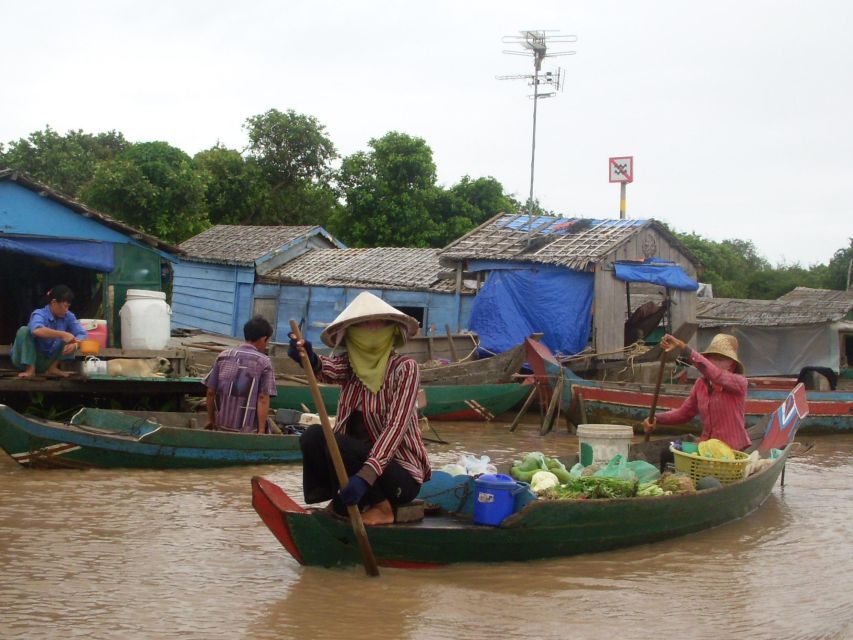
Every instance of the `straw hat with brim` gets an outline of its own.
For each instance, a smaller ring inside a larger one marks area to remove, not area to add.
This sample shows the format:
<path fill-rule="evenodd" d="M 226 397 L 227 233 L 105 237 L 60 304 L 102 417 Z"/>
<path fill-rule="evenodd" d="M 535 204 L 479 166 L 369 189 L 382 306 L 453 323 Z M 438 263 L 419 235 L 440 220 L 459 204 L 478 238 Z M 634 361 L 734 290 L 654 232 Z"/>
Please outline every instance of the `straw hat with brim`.
<path fill-rule="evenodd" d="M 321 334 L 321 340 L 330 347 L 337 347 L 343 339 L 346 328 L 362 322 L 374 320 L 386 320 L 394 322 L 401 326 L 403 339 L 414 336 L 418 331 L 419 325 L 416 319 L 396 309 L 378 297 L 368 292 L 361 292 Z"/>
<path fill-rule="evenodd" d="M 736 369 L 737 373 L 743 374 L 745 369 L 743 363 L 739 360 L 737 351 L 738 349 L 738 341 L 735 336 L 726 334 L 716 334 L 708 346 L 701 354 L 705 356 L 714 355 L 718 355 L 726 357 L 734 361 L 737 365 Z"/>

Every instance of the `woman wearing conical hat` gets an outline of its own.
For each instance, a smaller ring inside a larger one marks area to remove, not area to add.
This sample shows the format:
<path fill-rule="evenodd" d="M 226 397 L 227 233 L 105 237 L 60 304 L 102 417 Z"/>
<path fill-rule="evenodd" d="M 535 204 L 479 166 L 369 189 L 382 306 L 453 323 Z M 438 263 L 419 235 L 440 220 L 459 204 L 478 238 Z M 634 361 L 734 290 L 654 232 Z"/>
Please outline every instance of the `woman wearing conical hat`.
<path fill-rule="evenodd" d="M 751 441 L 745 427 L 745 408 L 748 383 L 744 375 L 744 367 L 738 357 L 738 342 L 736 337 L 728 334 L 716 334 L 706 350 L 700 353 L 692 349 L 679 339 L 668 334 L 661 340 L 661 346 L 668 352 L 680 350 L 682 356 L 700 371 L 702 377 L 695 382 L 689 396 L 679 408 L 644 420 L 643 425 L 646 432 L 652 431 L 656 424 L 672 425 L 686 423 L 698 414 L 703 427 L 700 442 L 714 438 L 723 441 L 733 449 L 741 450 L 750 446 Z"/>
<path fill-rule="evenodd" d="M 370 293 L 364 292 L 357 296 L 321 334 L 322 341 L 328 346 L 345 350 L 330 356 L 316 355 L 308 341 L 296 341 L 291 334 L 289 356 L 300 363 L 300 351 L 307 355 L 319 381 L 342 385 L 334 433 L 350 480 L 340 489 L 326 446 L 322 428 L 318 424 L 305 431 L 300 440 L 303 457 L 303 489 L 306 502 L 313 503 L 329 500 L 336 513 L 346 515 L 346 505 L 357 505 L 364 510 L 363 520 L 366 525 L 387 524 L 394 522 L 393 506 L 412 501 L 418 494 L 421 484 L 430 477 L 430 463 L 420 434 L 416 406 L 419 383 L 419 369 L 415 359 L 394 353 L 394 347 L 401 345 L 418 331 L 418 322 Z"/>

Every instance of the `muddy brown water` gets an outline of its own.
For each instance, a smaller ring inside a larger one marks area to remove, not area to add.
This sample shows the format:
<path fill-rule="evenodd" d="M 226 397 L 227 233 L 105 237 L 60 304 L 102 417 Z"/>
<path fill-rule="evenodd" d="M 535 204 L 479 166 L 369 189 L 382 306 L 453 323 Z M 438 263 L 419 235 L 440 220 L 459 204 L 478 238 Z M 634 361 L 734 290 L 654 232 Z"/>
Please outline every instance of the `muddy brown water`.
<path fill-rule="evenodd" d="M 360 568 L 333 570 L 300 567 L 279 545 L 251 508 L 249 478 L 263 473 L 300 497 L 301 465 L 193 471 L 27 470 L 0 453 L 0 638 L 237 638 L 241 639 L 352 638 L 466 639 L 471 638 L 851 638 L 853 627 L 853 434 L 797 438 L 816 443 L 812 451 L 788 463 L 785 487 L 777 486 L 765 504 L 749 517 L 714 529 L 667 541 L 620 550 L 556 560 L 496 565 L 462 565 L 422 571 L 383 569 L 380 579 L 367 579 Z M 427 445 L 435 467 L 454 461 L 463 453 L 484 454 L 503 464 L 536 449 L 555 456 L 577 447 L 576 440 L 561 432 L 541 438 L 530 424 L 509 435 L 506 424 L 432 423 L 450 445 Z"/>

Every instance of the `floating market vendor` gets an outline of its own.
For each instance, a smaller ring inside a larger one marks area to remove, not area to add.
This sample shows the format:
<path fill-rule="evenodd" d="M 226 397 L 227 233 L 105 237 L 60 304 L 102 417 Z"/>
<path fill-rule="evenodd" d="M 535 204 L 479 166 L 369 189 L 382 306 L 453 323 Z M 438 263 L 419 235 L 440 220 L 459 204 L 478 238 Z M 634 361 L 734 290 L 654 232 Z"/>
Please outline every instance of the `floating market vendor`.
<path fill-rule="evenodd" d="M 703 376 L 695 382 L 687 399 L 677 409 L 660 414 L 651 419 L 647 418 L 642 422 L 645 432 L 651 432 L 657 424 L 669 425 L 686 423 L 698 413 L 703 427 L 700 442 L 713 438 L 723 441 L 733 449 L 742 450 L 750 446 L 751 441 L 745 427 L 745 407 L 748 383 L 744 375 L 744 367 L 738 358 L 738 342 L 735 336 L 724 334 L 717 334 L 703 353 L 696 352 L 679 339 L 667 333 L 661 341 L 661 346 L 668 352 L 679 350 L 682 357 L 699 370 Z"/>
<path fill-rule="evenodd" d="M 430 463 L 421 437 L 417 415 L 416 400 L 419 388 L 419 366 L 413 358 L 394 353 L 394 346 L 400 346 L 418 331 L 418 322 L 367 291 L 357 296 L 321 334 L 324 344 L 345 350 L 326 357 L 313 353 L 310 341 L 296 341 L 292 333 L 288 355 L 299 363 L 301 353 L 306 354 L 319 381 L 342 385 L 334 433 L 350 480 L 343 488 L 339 486 L 320 425 L 311 426 L 301 437 L 300 444 L 303 454 L 303 491 L 308 504 L 331 500 L 330 507 L 340 515 L 346 515 L 346 506 L 357 505 L 363 510 L 363 521 L 367 526 L 394 523 L 393 507 L 413 500 L 418 494 L 421 484 L 430 477 Z"/>
<path fill-rule="evenodd" d="M 48 377 L 66 377 L 72 374 L 59 368 L 60 361 L 73 359 L 79 341 L 86 339 L 87 333 L 70 310 L 74 295 L 70 288 L 64 285 L 57 285 L 46 293 L 46 306 L 32 311 L 28 324 L 18 329 L 11 350 L 11 362 L 20 371 L 18 378 L 31 378 L 37 373 L 43 373 Z"/>

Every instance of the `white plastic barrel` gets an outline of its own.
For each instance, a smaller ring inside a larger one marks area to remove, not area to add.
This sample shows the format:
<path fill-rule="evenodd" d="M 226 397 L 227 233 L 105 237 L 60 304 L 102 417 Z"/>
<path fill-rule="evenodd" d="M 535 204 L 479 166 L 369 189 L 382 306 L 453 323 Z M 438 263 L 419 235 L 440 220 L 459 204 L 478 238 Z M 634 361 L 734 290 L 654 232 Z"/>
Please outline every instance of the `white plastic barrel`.
<path fill-rule="evenodd" d="M 158 291 L 128 289 L 126 296 L 126 301 L 119 312 L 121 319 L 121 343 L 123 349 L 149 349 L 156 350 L 165 348 L 170 338 L 170 323 L 171 309 L 165 301 L 165 293 Z"/>

